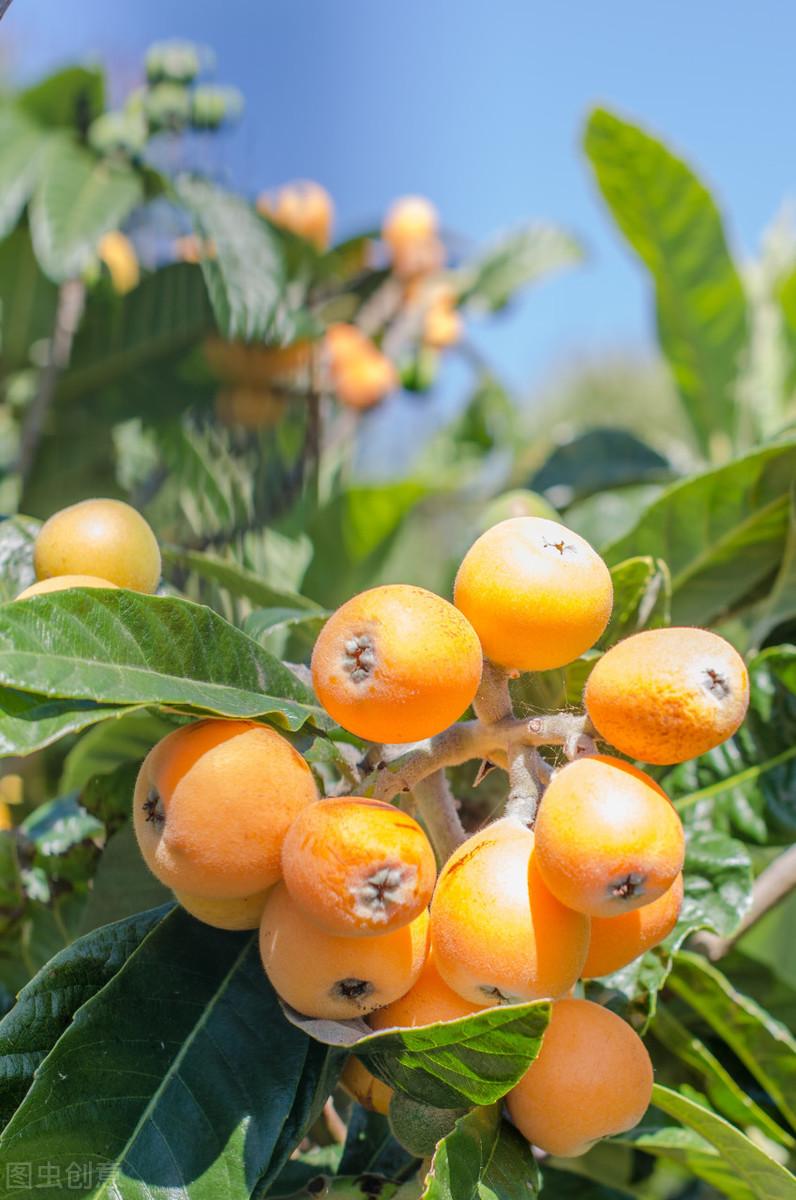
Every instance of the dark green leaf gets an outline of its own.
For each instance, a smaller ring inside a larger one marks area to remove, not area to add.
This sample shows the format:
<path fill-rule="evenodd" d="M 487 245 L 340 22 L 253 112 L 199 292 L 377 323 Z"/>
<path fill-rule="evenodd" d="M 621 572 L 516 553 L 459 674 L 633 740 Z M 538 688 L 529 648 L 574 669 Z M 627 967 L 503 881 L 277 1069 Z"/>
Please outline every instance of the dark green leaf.
<path fill-rule="evenodd" d="M 129 712 L 133 706 L 97 704 L 89 700 L 57 700 L 45 695 L 23 692 L 0 685 L 0 757 L 24 756 L 43 748 L 70 734 L 76 733 L 92 725 Z"/>
<path fill-rule="evenodd" d="M 533 223 L 511 232 L 457 272 L 454 278 L 460 304 L 468 304 L 480 310 L 496 311 L 506 306 L 521 290 L 551 274 L 580 262 L 584 257 L 583 247 L 573 235 L 555 226 L 538 223 Z"/>
<path fill-rule="evenodd" d="M 32 345 L 52 334 L 57 295 L 57 288 L 41 271 L 35 258 L 27 227 L 21 226 L 0 244 L 0 365 L 4 373 L 29 366 Z M 3 185 L 0 180 L 0 197 L 3 197 Z"/>
<path fill-rule="evenodd" d="M 579 1174 L 570 1173 L 552 1167 L 545 1164 L 542 1171 L 542 1192 L 543 1200 L 631 1200 L 632 1194 L 593 1181 Z"/>
<path fill-rule="evenodd" d="M 775 647 L 754 658 L 749 665 L 751 690 L 750 707 L 744 724 L 734 737 L 700 758 L 679 765 L 664 778 L 663 785 L 688 824 L 701 828 L 721 828 L 757 844 L 790 844 L 796 837 L 796 647 Z"/>
<path fill-rule="evenodd" d="M 655 288 L 660 341 L 700 446 L 706 456 L 725 448 L 718 443 L 718 430 L 733 443 L 738 433 L 736 382 L 748 335 L 747 303 L 741 281 L 728 250 L 721 217 L 709 192 L 686 164 L 650 135 L 603 109 L 595 109 L 589 118 L 583 142 L 602 192 L 621 231 L 651 273 Z"/>
<path fill-rule="evenodd" d="M 293 305 L 287 300 L 286 273 L 279 240 L 268 225 L 244 200 L 203 180 L 183 176 L 176 183 L 178 200 L 188 209 L 200 233 L 215 245 L 215 256 L 202 259 L 202 267 L 218 325 L 226 337 L 248 341 L 260 340 L 279 345 L 289 344 L 310 331 L 305 317 L 299 306 L 304 297 L 297 296 Z"/>
<path fill-rule="evenodd" d="M 681 951 L 676 957 L 673 971 L 668 982 L 670 989 L 691 1006 L 730 1047 L 779 1108 L 796 1130 L 796 1041 L 789 1031 L 754 1001 L 736 990 L 728 979 L 701 956 Z"/>
<path fill-rule="evenodd" d="M 81 917 L 80 933 L 88 933 L 112 922 L 121 921 L 139 912 L 174 902 L 172 893 L 154 877 L 145 865 L 131 824 L 127 823 L 110 837 L 100 859 L 93 881 L 93 885 Z M 129 789 L 126 796 L 126 806 L 129 813 L 133 793 Z"/>
<path fill-rule="evenodd" d="M 664 481 L 672 478 L 675 472 L 667 460 L 633 433 L 625 429 L 593 428 L 577 435 L 569 441 L 556 447 L 530 480 L 528 486 L 534 490 L 543 493 L 559 510 L 596 493 L 612 488 Z"/>
<path fill-rule="evenodd" d="M 402 1177 L 416 1161 L 396 1140 L 392 1134 L 387 1116 L 364 1109 L 360 1104 L 354 1104 L 348 1122 L 346 1139 L 339 1168 L 342 1175 L 355 1175 L 367 1172 L 395 1178 Z"/>
<path fill-rule="evenodd" d="M 199 924 L 176 909 L 154 927 L 109 982 L 82 1005 L 78 1015 L 38 1067 L 33 1085 L 0 1139 L 0 1169 L 13 1162 L 49 1163 L 64 1171 L 77 1160 L 93 1178 L 78 1194 L 92 1195 L 102 1170 L 105 1187 L 131 1200 L 143 1200 L 161 1189 L 176 1199 L 191 1194 L 247 1196 L 279 1170 L 315 1115 L 334 1081 L 336 1057 L 286 1023 L 264 975 L 254 938 L 220 932 Z M 61 1183 L 38 1188 L 42 1200 L 63 1200 Z M 202 1137 L 186 1135 L 191 1128 L 205 1130 Z"/>
<path fill-rule="evenodd" d="M 670 568 L 672 580 L 672 619 L 675 624 L 708 624 L 720 615 L 737 609 L 780 566 L 788 528 L 790 493 L 796 468 L 796 440 L 790 439 L 759 449 L 733 462 L 671 486 L 642 513 L 633 529 L 602 551 L 610 566 L 636 554 L 664 558 Z"/>
<path fill-rule="evenodd" d="M 119 227 L 142 197 L 141 179 L 136 171 L 121 162 L 102 161 L 65 138 L 52 139 L 46 150 L 30 206 L 30 224 L 33 243 L 40 264 L 45 273 L 57 283 L 78 276 L 92 263 L 102 234 Z"/>
<path fill-rule="evenodd" d="M 34 1072 L 70 1024 L 78 1009 L 110 981 L 134 950 L 164 915 L 164 909 L 139 914 L 80 939 L 51 959 L 21 991 L 15 1007 L 0 1021 L 0 1124 L 6 1125 L 32 1084 Z"/>
<path fill-rule="evenodd" d="M 493 1104 L 516 1084 L 538 1053 L 550 1013 L 549 1001 L 491 1008 L 462 1019 L 420 1027 L 373 1032 L 361 1021 L 323 1021 L 308 1019 L 292 1011 L 288 1012 L 289 1018 L 313 1037 L 327 1044 L 347 1047 L 363 1059 L 368 1067 L 392 1086 L 419 1101 L 439 1108 L 454 1108 L 472 1104 Z"/>
<path fill-rule="evenodd" d="M 515 1128 L 502 1119 L 499 1105 L 476 1109 L 458 1120 L 452 1133 L 441 1141 L 433 1157 L 421 1200 L 512 1200 L 525 1200 L 538 1194 L 540 1179 L 538 1167 L 530 1146 Z"/>
<path fill-rule="evenodd" d="M 232 717 L 266 716 L 289 729 L 298 729 L 309 720 L 323 729 L 330 723 L 314 704 L 312 694 L 287 668 L 208 608 L 172 598 L 146 596 L 121 590 L 87 589 L 52 593 L 0 608 L 0 681 L 7 686 L 59 698 L 97 700 L 126 705 L 162 705 Z"/>

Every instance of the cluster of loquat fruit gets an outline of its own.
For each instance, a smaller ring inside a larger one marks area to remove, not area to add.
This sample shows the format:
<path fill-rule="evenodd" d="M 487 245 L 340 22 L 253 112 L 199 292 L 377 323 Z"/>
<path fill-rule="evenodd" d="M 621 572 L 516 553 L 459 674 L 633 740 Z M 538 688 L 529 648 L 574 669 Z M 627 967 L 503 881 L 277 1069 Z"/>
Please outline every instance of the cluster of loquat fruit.
<path fill-rule="evenodd" d="M 375 407 L 399 386 L 399 373 L 389 354 L 356 323 L 335 321 L 328 327 L 317 354 L 308 340 L 283 348 L 260 347 L 213 338 L 206 343 L 207 360 L 222 382 L 215 409 L 221 423 L 255 429 L 274 425 L 284 411 L 286 401 L 292 394 L 301 395 L 317 385 L 334 395 L 341 405 L 357 412 Z M 418 326 L 421 346 L 442 351 L 460 341 L 463 326 L 454 291 L 440 274 L 447 259 L 435 207 L 423 197 L 407 196 L 396 201 L 385 215 L 381 235 L 393 276 L 400 290 L 400 309 L 410 312 L 410 327 Z M 322 253 L 329 249 L 335 211 L 331 196 L 321 185 L 309 181 L 284 185 L 275 195 L 263 194 L 257 202 L 258 211 L 271 222 L 306 240 Z"/>
<path fill-rule="evenodd" d="M 635 1126 L 649 1104 L 653 1071 L 645 1046 L 630 1025 L 602 1006 L 572 994 L 577 981 L 609 975 L 661 942 L 675 927 L 683 896 L 684 833 L 677 813 L 659 784 L 627 758 L 662 765 L 679 763 L 716 747 L 738 729 L 748 704 L 748 677 L 742 659 L 724 639 L 699 628 L 664 628 L 634 634 L 603 653 L 589 675 L 583 699 L 593 733 L 626 758 L 571 746 L 564 766 L 541 773 L 535 805 L 511 811 L 471 835 L 442 863 L 421 823 L 400 807 L 368 796 L 320 795 L 310 767 L 288 739 L 267 725 L 245 720 L 205 719 L 177 728 L 151 750 L 140 769 L 133 802 L 135 832 L 146 864 L 191 914 L 214 927 L 232 930 L 258 929 L 264 970 L 283 1002 L 308 1018 L 364 1018 L 376 1031 L 456 1020 L 495 1005 L 546 999 L 554 1003 L 540 1053 L 506 1100 L 509 1116 L 533 1145 L 558 1156 L 580 1155 L 598 1139 Z M 490 710 L 484 681 L 565 666 L 591 648 L 606 629 L 612 607 L 612 579 L 604 562 L 584 539 L 551 519 L 525 516 L 500 521 L 476 540 L 459 567 L 452 604 L 425 589 L 402 585 L 376 587 L 349 600 L 327 621 L 313 649 L 312 674 L 316 696 L 340 727 L 378 746 L 417 743 L 435 770 L 434 748 L 471 705 L 498 740 L 507 714 Z M 38 582 L 19 598 L 60 587 L 99 586 L 154 591 L 161 571 L 155 535 L 140 515 L 119 501 L 91 500 L 64 510 L 44 524 L 34 547 Z M 396 1134 L 416 1145 L 404 1127 L 408 1101 L 351 1058 L 342 1081 L 363 1104 L 390 1114 Z"/>

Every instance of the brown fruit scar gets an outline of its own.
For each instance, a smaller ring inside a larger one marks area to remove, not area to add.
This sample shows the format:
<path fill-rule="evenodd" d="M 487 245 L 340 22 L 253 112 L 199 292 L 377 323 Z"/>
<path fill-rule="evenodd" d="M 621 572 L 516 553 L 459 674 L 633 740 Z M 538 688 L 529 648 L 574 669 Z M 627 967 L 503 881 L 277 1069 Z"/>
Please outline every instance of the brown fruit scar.
<path fill-rule="evenodd" d="M 387 921 L 395 908 L 412 900 L 417 872 L 416 867 L 400 863 L 386 863 L 352 886 L 350 890 L 355 902 L 354 910 L 357 916 L 376 921 Z"/>
<path fill-rule="evenodd" d="M 345 653 L 343 661 L 343 669 L 355 683 L 363 682 L 373 673 L 376 663 L 375 649 L 373 640 L 368 634 L 359 634 L 347 640 L 344 645 Z"/>
<path fill-rule="evenodd" d="M 709 668 L 705 672 L 707 683 L 703 686 L 717 698 L 721 700 L 725 699 L 731 694 L 731 689 L 728 680 L 717 671 Z"/>
<path fill-rule="evenodd" d="M 565 553 L 576 553 L 576 546 L 567 544 L 563 539 L 555 543 L 546 541 L 543 542 L 543 547 L 555 549 L 563 557 Z"/>
<path fill-rule="evenodd" d="M 370 981 L 352 977 L 348 977 L 335 982 L 330 989 L 330 993 L 334 998 L 355 1001 L 363 1000 L 372 994 L 375 990 L 374 986 Z"/>
<path fill-rule="evenodd" d="M 638 874 L 630 873 L 623 879 L 610 886 L 610 894 L 612 898 L 623 899 L 630 899 L 644 894 L 644 888 L 645 876 Z"/>
<path fill-rule="evenodd" d="M 510 1004 L 516 1002 L 514 998 L 504 993 L 494 985 L 479 985 L 479 991 L 489 998 L 498 1000 L 499 1004 Z"/>
<path fill-rule="evenodd" d="M 165 815 L 160 794 L 154 787 L 151 787 L 143 804 L 143 809 L 146 815 L 146 821 L 151 822 L 157 825 L 161 825 L 165 823 Z"/>

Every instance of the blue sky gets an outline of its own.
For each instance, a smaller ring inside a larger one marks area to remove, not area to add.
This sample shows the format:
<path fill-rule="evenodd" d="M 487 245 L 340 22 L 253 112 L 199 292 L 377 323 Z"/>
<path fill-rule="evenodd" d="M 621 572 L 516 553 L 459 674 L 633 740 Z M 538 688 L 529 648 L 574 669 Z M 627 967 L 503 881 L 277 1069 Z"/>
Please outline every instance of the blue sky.
<path fill-rule="evenodd" d="M 410 190 L 427 194 L 437 203 L 446 226 L 474 240 L 531 216 L 554 219 L 581 235 L 590 249 L 589 264 L 535 292 L 484 339 L 515 381 L 533 382 L 573 354 L 651 342 L 652 321 L 646 283 L 601 206 L 578 146 L 584 115 L 596 101 L 639 119 L 697 164 L 726 211 L 731 242 L 744 254 L 755 250 L 761 231 L 793 189 L 796 133 L 792 112 L 792 62 L 796 9 L 780 1 L 734 6 L 723 0 L 672 0 L 642 5 L 624 0 L 538 5 L 529 0 L 492 0 L 488 3 L 408 0 L 145 0 L 123 5 L 97 0 L 15 0 L 0 29 L 0 41 L 17 75 L 30 78 L 57 63 L 100 56 L 130 83 L 144 47 L 157 38 L 187 36 L 211 45 L 217 53 L 219 79 L 237 84 L 248 98 L 245 120 L 222 150 L 230 180 L 249 192 L 294 177 L 318 178 L 335 194 L 341 234 L 377 220 L 392 197 Z"/>

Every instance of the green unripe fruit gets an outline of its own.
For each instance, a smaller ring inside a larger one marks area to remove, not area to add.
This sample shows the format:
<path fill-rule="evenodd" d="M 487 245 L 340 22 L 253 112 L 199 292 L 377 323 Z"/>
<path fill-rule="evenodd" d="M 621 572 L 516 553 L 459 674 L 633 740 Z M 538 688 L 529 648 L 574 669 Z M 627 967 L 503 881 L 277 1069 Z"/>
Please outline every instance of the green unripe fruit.
<path fill-rule="evenodd" d="M 467 1109 L 442 1109 L 431 1107 L 416 1101 L 399 1092 L 395 1092 L 389 1106 L 389 1123 L 393 1135 L 408 1152 L 418 1157 L 426 1157 L 433 1154 L 439 1141 L 451 1133 L 457 1120 L 466 1114 Z"/>
<path fill-rule="evenodd" d="M 145 147 L 148 134 L 146 123 L 141 114 L 132 112 L 109 112 L 101 115 L 90 126 L 88 135 L 90 144 L 94 150 L 103 155 L 124 154 L 132 158 L 138 157 Z"/>
<path fill-rule="evenodd" d="M 192 82 L 198 74 L 201 66 L 200 54 L 196 46 L 187 42 L 172 41 L 153 44 L 147 53 L 145 63 L 147 78 L 151 83 L 164 82 L 184 84 Z"/>
<path fill-rule="evenodd" d="M 537 517 L 557 521 L 561 520 L 557 510 L 551 506 L 545 498 L 533 491 L 526 489 L 514 489 L 494 498 L 481 513 L 476 529 L 480 533 L 505 520 L 518 517 Z"/>
<path fill-rule="evenodd" d="M 206 85 L 195 89 L 192 96 L 191 120 L 194 127 L 204 129 L 217 129 L 222 123 L 238 118 L 243 111 L 243 98 L 236 88 Z"/>
<path fill-rule="evenodd" d="M 166 129 L 178 130 L 184 127 L 191 118 L 191 95 L 182 84 L 167 82 L 157 84 L 149 90 L 144 99 L 144 106 L 146 117 L 153 131 Z"/>

